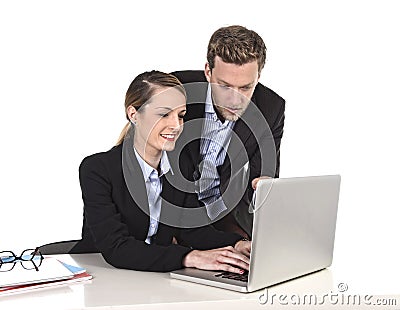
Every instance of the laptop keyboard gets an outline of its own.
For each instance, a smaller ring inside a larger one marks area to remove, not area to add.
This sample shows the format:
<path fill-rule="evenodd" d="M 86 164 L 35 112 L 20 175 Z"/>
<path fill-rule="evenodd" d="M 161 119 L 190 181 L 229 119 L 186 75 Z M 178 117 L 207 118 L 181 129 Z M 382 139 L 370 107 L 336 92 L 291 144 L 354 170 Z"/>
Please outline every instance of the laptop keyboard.
<path fill-rule="evenodd" d="M 242 274 L 240 274 L 229 272 L 224 271 L 224 272 L 219 273 L 215 275 L 215 277 L 219 277 L 224 278 L 241 281 L 243 282 L 247 282 L 248 280 L 248 271 L 246 271 Z"/>

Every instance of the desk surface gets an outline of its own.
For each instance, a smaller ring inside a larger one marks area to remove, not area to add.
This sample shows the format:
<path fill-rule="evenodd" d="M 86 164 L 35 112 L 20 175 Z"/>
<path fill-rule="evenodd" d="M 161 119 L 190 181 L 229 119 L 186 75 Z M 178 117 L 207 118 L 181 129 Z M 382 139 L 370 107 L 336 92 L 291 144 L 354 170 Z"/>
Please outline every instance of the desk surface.
<path fill-rule="evenodd" d="M 54 255 L 67 263 L 72 257 L 76 262 L 87 270 L 94 277 L 91 281 L 80 284 L 67 285 L 23 293 L 17 295 L 0 297 L 0 309 L 36 309 L 35 307 L 42 309 L 86 309 L 90 308 L 113 309 L 136 309 L 140 308 L 153 309 L 159 308 L 184 309 L 190 308 L 191 310 L 208 308 L 231 309 L 241 309 L 264 308 L 268 305 L 271 306 L 271 300 L 260 304 L 260 296 L 267 291 L 263 290 L 247 294 L 235 292 L 174 279 L 170 278 L 168 273 L 156 273 L 117 269 L 107 264 L 99 254 L 82 254 L 78 255 Z M 272 295 L 285 294 L 289 296 L 307 294 L 324 294 L 337 291 L 337 287 L 334 287 L 333 279 L 331 270 L 327 269 L 268 288 L 269 299 Z M 279 304 L 276 299 L 274 306 L 284 309 L 291 309 Z M 397 296 L 397 309 L 400 308 L 400 296 Z M 325 309 L 325 306 L 319 308 Z"/>

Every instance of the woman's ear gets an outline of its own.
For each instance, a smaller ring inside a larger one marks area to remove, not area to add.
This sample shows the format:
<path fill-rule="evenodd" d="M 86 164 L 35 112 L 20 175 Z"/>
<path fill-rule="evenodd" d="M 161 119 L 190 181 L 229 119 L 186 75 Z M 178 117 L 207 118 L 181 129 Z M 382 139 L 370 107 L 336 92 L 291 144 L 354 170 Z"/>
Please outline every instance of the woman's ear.
<path fill-rule="evenodd" d="M 128 117 L 128 118 L 132 123 L 136 123 L 137 113 L 137 111 L 135 107 L 131 106 L 130 106 L 126 109 L 126 113 Z"/>

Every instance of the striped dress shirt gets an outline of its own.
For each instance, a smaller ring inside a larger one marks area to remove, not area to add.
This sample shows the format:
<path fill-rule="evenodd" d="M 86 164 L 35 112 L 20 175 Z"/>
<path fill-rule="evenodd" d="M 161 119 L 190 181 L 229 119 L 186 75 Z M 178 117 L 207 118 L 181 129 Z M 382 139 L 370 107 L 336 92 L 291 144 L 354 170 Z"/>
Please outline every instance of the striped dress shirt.
<path fill-rule="evenodd" d="M 160 176 L 157 171 L 147 163 L 143 159 L 137 152 L 136 149 L 134 149 L 136 157 L 141 168 L 144 178 L 146 188 L 149 207 L 150 215 L 150 220 L 148 232 L 145 242 L 151 245 L 152 237 L 157 233 L 159 222 L 159 216 L 160 218 L 162 200 L 160 195 L 162 191 L 162 181 L 161 177 L 165 174 L 170 171 L 172 172 L 168 157 L 165 151 L 163 151 L 160 163 Z"/>
<path fill-rule="evenodd" d="M 211 97 L 211 88 L 209 84 L 205 105 L 205 113 L 200 145 L 200 160 L 199 169 L 200 177 L 198 181 L 198 194 L 199 200 L 205 205 L 209 219 L 214 220 L 222 211 L 228 210 L 222 199 L 220 191 L 220 177 L 216 167 L 222 165 L 225 159 L 228 147 L 231 139 L 233 126 L 235 122 L 226 120 L 222 123 L 215 112 Z"/>

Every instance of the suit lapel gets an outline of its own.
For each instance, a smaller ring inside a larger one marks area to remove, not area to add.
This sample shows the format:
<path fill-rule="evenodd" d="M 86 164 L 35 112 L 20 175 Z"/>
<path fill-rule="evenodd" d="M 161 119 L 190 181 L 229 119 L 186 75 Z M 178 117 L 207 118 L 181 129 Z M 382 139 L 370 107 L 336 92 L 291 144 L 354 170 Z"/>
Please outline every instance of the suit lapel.
<path fill-rule="evenodd" d="M 190 83 L 184 84 L 187 95 L 187 112 L 184 121 L 184 129 L 182 134 L 178 141 L 179 141 L 179 145 L 176 146 L 174 153 L 179 154 L 182 147 L 188 148 L 192 162 L 198 163 L 200 155 L 200 139 L 204 122 L 205 102 L 207 93 L 208 83 L 206 82 L 197 82 L 195 83 Z"/>
<path fill-rule="evenodd" d="M 250 137 L 252 133 L 249 127 L 255 125 L 257 120 L 257 108 L 254 101 L 254 97 L 249 105 L 242 117 L 237 120 L 233 129 L 232 137 L 227 151 L 227 155 L 225 159 L 222 167 L 221 172 L 222 173 L 227 169 L 231 167 L 230 162 L 238 162 L 235 160 L 238 156 L 246 151 L 246 143 Z"/>

